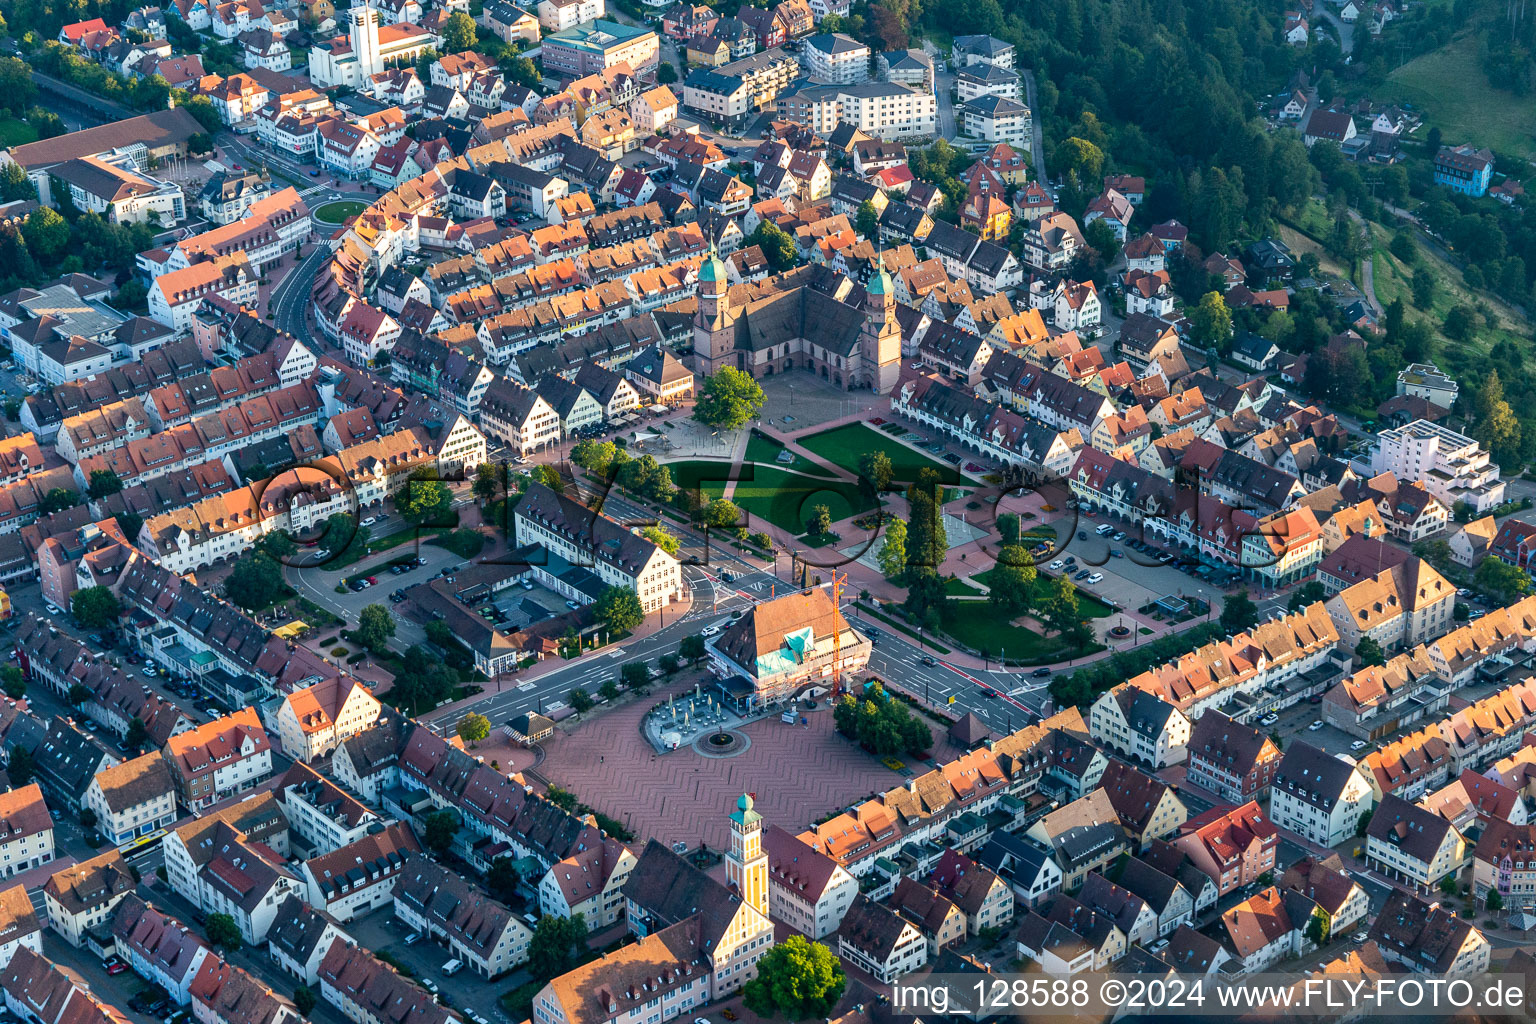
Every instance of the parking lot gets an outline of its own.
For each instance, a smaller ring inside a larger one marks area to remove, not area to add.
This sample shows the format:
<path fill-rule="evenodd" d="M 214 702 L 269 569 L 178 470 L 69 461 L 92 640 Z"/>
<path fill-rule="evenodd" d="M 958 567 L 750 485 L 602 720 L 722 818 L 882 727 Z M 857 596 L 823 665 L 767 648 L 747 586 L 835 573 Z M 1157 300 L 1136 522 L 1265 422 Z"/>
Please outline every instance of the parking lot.
<path fill-rule="evenodd" d="M 1081 517 L 1069 512 L 1068 516 L 1050 524 L 1058 534 L 1057 554 L 1046 566 L 1052 572 L 1071 572 L 1080 588 L 1122 608 L 1136 609 L 1167 595 L 1217 604 L 1225 589 L 1218 583 L 1192 574 L 1199 566 L 1174 558 L 1161 560 L 1162 551 L 1156 545 L 1144 542 L 1122 530 L 1121 526 L 1084 513 Z"/>
<path fill-rule="evenodd" d="M 502 1024 L 514 1024 L 497 1003 L 501 994 L 526 980 L 525 971 L 521 969 L 490 983 L 467 967 L 450 977 L 443 974 L 443 966 L 454 958 L 453 954 L 433 940 L 423 939 L 405 944 L 413 930 L 395 917 L 391 908 L 385 907 L 343 926 L 364 948 L 385 953 L 415 974 L 423 988 L 433 991 L 444 1004 L 451 1006 L 471 1023 L 478 1018 Z"/>

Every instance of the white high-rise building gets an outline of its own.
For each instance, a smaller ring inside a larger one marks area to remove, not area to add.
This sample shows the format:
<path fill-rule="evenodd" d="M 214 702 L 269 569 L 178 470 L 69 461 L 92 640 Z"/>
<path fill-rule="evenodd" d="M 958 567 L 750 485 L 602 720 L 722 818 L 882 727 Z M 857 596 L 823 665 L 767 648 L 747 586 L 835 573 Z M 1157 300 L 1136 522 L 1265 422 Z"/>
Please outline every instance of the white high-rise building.
<path fill-rule="evenodd" d="M 383 72 L 388 64 L 403 65 L 415 62 L 424 49 L 440 47 L 441 41 L 437 35 L 421 26 L 410 23 L 382 24 L 381 12 L 365 4 L 349 9 L 345 18 L 346 33 L 316 44 L 310 51 L 309 78 L 319 87 L 351 86 L 355 88 L 367 83 L 372 76 Z"/>
<path fill-rule="evenodd" d="M 762 816 L 753 810 L 754 802 L 750 795 L 744 793 L 739 799 L 736 811 L 730 815 L 732 837 L 730 850 L 726 857 L 728 880 L 746 903 L 767 918 L 769 905 L 768 890 L 768 858 L 762 848 Z"/>

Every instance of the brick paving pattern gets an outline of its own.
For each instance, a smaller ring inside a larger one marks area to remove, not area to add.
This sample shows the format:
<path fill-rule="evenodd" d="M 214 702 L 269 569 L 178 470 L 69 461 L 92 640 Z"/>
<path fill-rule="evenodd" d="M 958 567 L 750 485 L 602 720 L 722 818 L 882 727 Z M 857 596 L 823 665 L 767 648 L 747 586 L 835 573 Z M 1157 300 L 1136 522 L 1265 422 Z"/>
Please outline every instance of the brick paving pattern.
<path fill-rule="evenodd" d="M 626 823 L 641 845 L 648 838 L 697 846 L 700 840 L 716 851 L 729 847 L 728 815 L 741 792 L 752 792 L 766 821 L 796 833 L 828 813 L 900 784 L 904 777 L 834 733 L 832 714 L 824 708 L 806 713 L 810 725 L 788 725 L 775 716 L 738 729 L 753 741 L 748 749 L 736 757 L 707 758 L 687 748 L 658 756 L 640 734 L 640 721 L 646 711 L 671 694 L 691 690 L 691 681 L 656 689 L 645 700 L 608 712 L 567 732 L 559 731 L 543 745 L 547 756 L 537 769 L 538 776 L 570 790 L 593 808 Z M 953 756 L 941 735 L 936 757 Z M 909 762 L 915 772 L 926 766 Z"/>

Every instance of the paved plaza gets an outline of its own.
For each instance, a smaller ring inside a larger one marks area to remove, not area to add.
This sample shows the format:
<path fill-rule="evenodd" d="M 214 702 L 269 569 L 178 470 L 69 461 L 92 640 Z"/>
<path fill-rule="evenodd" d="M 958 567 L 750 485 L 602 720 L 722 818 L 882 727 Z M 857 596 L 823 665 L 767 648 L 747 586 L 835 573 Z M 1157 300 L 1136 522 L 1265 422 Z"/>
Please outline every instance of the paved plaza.
<path fill-rule="evenodd" d="M 536 774 L 575 793 L 583 802 L 624 823 L 637 835 L 697 846 L 701 841 L 717 851 L 729 846 L 728 815 L 740 793 L 754 792 L 758 810 L 772 823 L 796 833 L 831 812 L 902 783 L 903 777 L 834 732 L 832 715 L 826 704 L 804 714 L 807 724 L 785 724 L 776 715 L 735 729 L 750 741 L 734 756 L 705 756 L 690 746 L 658 755 L 641 731 L 644 715 L 671 695 L 691 694 L 696 676 L 654 689 L 649 697 L 605 712 L 568 731 L 562 729 L 542 744 L 546 755 Z M 943 735 L 936 735 L 935 756 L 943 760 L 957 755 Z M 911 763 L 913 772 L 927 770 L 922 763 Z"/>

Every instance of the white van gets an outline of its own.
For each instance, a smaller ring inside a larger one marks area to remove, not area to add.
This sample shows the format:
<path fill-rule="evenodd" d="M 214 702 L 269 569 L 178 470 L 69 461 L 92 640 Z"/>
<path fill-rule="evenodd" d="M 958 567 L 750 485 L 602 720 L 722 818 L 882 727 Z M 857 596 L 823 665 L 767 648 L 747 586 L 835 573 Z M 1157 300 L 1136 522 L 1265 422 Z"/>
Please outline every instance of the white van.
<path fill-rule="evenodd" d="M 1101 537 L 1114 532 L 1115 528 L 1109 524 L 1102 524 L 1094 531 Z"/>
<path fill-rule="evenodd" d="M 441 970 L 444 977 L 450 977 L 462 970 L 465 965 L 460 959 L 455 958 L 450 960 L 444 964 Z"/>

